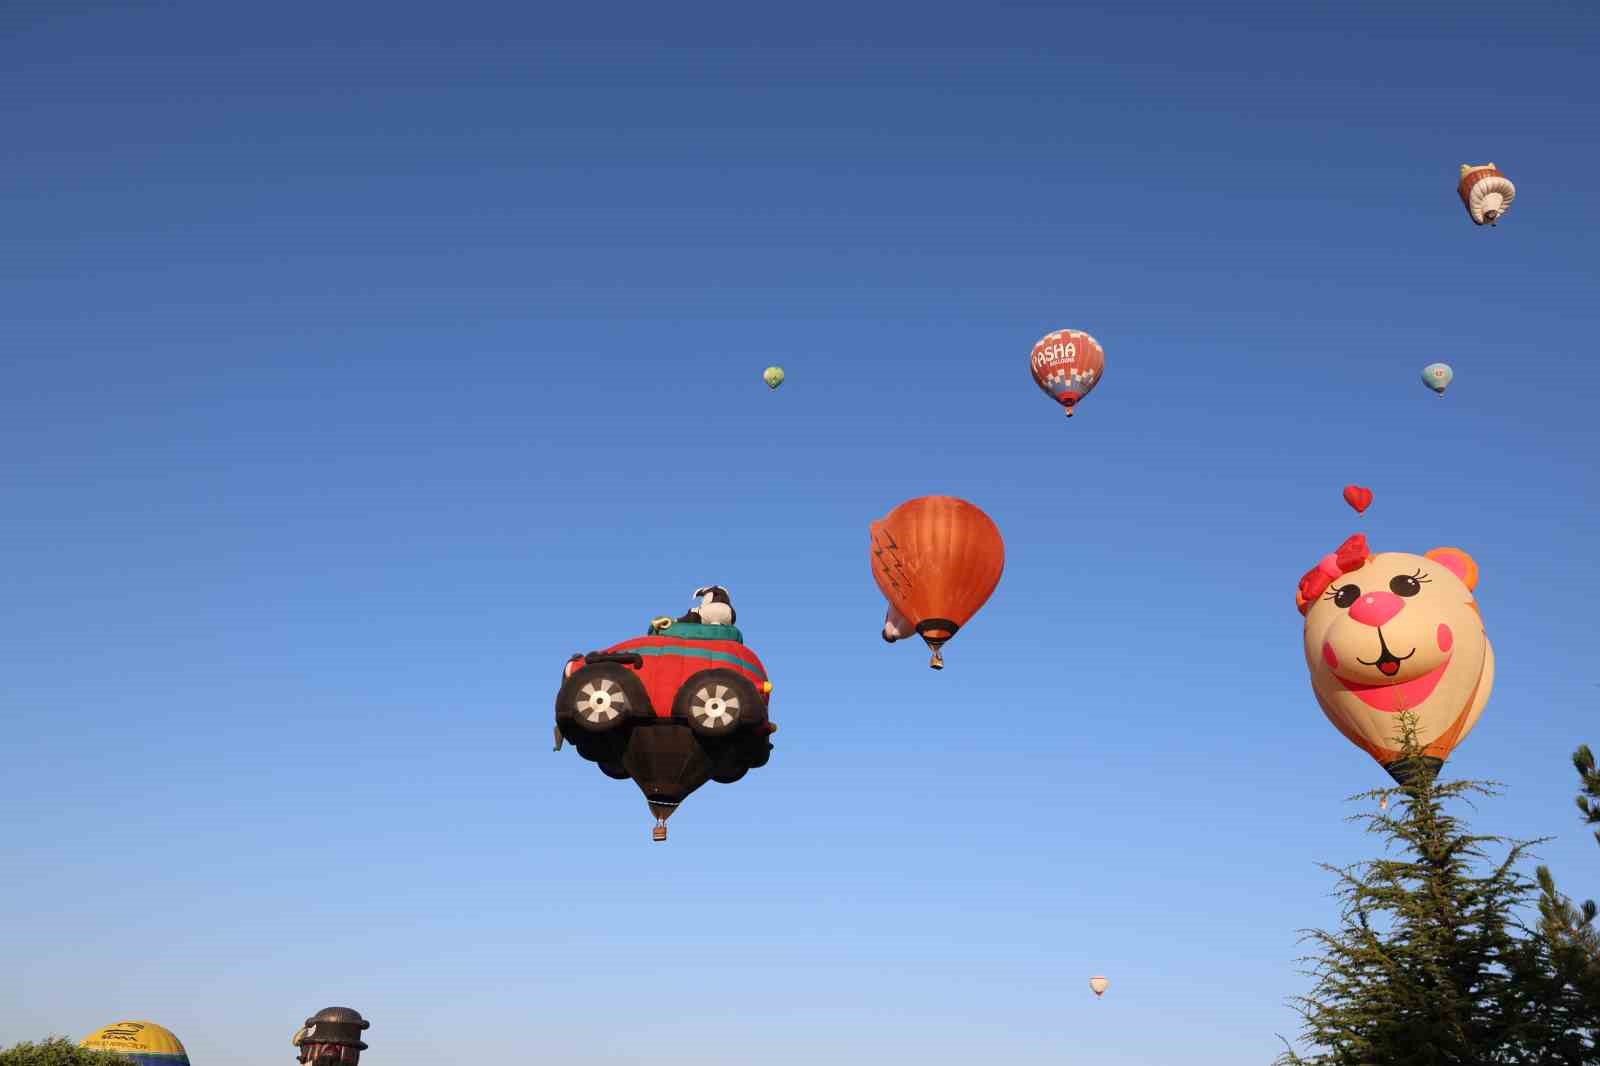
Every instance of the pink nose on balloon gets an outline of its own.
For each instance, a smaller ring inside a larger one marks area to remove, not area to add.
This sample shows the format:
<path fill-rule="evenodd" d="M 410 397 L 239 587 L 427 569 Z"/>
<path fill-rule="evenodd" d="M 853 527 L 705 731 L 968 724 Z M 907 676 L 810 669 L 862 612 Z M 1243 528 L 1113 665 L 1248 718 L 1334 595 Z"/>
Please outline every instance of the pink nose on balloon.
<path fill-rule="evenodd" d="M 1373 592 L 1361 595 L 1357 602 L 1349 608 L 1349 616 L 1360 623 L 1375 627 L 1382 626 L 1400 612 L 1404 605 L 1403 598 L 1389 592 Z"/>

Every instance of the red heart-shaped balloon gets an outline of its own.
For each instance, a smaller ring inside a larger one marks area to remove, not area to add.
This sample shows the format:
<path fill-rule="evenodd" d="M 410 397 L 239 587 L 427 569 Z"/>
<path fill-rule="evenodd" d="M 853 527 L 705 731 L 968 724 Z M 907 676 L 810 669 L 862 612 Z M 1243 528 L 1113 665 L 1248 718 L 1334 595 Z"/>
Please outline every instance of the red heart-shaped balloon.
<path fill-rule="evenodd" d="M 1352 484 L 1346 486 L 1343 490 L 1343 497 L 1348 504 L 1359 513 L 1363 513 L 1371 503 L 1374 495 L 1371 489 Z"/>

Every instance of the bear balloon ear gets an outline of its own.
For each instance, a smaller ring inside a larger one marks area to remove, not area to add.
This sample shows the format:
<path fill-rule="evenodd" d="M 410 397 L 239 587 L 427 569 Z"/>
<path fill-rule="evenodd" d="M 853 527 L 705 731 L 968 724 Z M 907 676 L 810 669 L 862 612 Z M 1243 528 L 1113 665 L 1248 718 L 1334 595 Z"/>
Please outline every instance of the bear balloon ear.
<path fill-rule="evenodd" d="M 1459 578 L 1469 590 L 1474 590 L 1478 581 L 1479 569 L 1474 559 L 1467 553 L 1459 548 L 1449 547 L 1439 547 L 1425 553 L 1426 558 L 1441 563 Z"/>

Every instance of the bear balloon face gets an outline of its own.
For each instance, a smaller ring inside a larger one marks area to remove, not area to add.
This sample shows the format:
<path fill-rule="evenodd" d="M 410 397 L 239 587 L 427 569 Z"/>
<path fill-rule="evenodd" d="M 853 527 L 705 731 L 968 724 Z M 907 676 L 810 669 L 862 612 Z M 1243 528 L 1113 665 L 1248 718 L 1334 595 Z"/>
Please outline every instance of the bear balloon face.
<path fill-rule="evenodd" d="M 1317 570 L 1301 583 L 1305 609 L 1304 650 L 1315 694 L 1325 714 L 1346 737 L 1387 767 L 1401 758 L 1398 739 L 1401 712 L 1414 712 L 1423 754 L 1442 761 L 1471 730 L 1487 702 L 1493 679 L 1494 659 L 1473 594 L 1478 569 L 1469 555 L 1446 547 L 1423 554 L 1383 553 L 1364 558 L 1348 557 L 1332 567 L 1332 555 L 1319 568 L 1330 578 L 1314 599 L 1305 593 Z"/>

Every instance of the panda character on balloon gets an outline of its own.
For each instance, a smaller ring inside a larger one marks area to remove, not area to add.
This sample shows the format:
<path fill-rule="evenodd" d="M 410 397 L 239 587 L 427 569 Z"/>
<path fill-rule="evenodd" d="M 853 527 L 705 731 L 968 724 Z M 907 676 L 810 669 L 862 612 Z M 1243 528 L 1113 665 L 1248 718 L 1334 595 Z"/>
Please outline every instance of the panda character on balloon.
<path fill-rule="evenodd" d="M 731 596 L 725 587 L 718 585 L 698 587 L 693 594 L 697 603 L 689 611 L 675 619 L 668 616 L 661 616 L 651 620 L 651 634 L 658 633 L 677 623 L 686 623 L 717 626 L 735 626 L 737 614 L 731 602 Z"/>
<path fill-rule="evenodd" d="M 698 601 L 697 605 L 675 621 L 710 625 L 734 625 L 737 617 L 728 590 L 719 584 L 697 588 L 693 594 Z"/>

